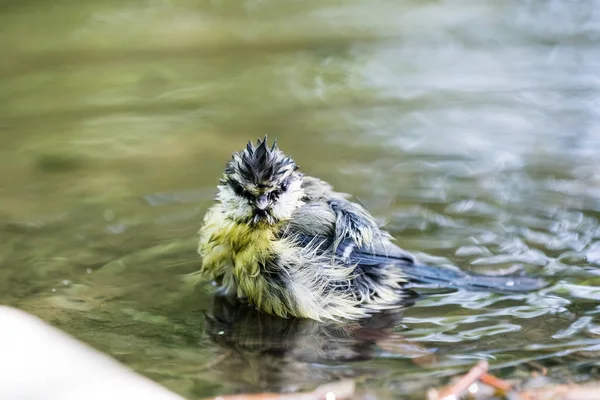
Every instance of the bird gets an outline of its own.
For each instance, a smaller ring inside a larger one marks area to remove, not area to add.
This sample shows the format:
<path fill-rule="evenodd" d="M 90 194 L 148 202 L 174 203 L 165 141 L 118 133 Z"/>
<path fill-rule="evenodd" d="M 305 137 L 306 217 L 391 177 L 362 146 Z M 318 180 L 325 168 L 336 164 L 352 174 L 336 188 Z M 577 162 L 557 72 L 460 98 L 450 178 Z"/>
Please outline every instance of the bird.
<path fill-rule="evenodd" d="M 215 295 L 246 302 L 261 312 L 283 318 L 300 318 L 332 322 L 355 321 L 395 307 L 415 295 L 413 288 L 419 286 L 499 292 L 528 292 L 544 287 L 543 279 L 524 276 L 500 276 L 471 273 L 458 269 L 425 265 L 414 256 L 394 243 L 394 238 L 366 209 L 348 194 L 335 191 L 332 185 L 318 178 L 303 174 L 294 160 L 279 149 L 276 140 L 269 147 L 266 136 L 255 143 L 250 141 L 243 150 L 235 152 L 227 163 L 218 185 L 215 203 L 207 211 L 198 234 L 198 252 L 202 260 L 198 274 L 204 279 L 212 281 L 216 289 Z"/>

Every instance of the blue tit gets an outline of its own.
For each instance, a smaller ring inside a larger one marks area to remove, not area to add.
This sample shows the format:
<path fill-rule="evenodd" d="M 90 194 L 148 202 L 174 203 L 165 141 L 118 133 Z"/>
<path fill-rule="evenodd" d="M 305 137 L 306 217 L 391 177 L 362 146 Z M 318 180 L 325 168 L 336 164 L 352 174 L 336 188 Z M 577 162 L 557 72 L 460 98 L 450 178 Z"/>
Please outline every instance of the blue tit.
<path fill-rule="evenodd" d="M 278 149 L 276 142 L 269 148 L 266 137 L 255 144 L 249 142 L 244 150 L 235 153 L 227 164 L 219 186 L 215 204 L 207 211 L 199 236 L 198 251 L 202 258 L 200 275 L 216 282 L 219 294 L 245 300 L 262 312 L 282 317 L 308 318 L 319 321 L 343 321 L 361 319 L 379 311 L 396 307 L 414 293 L 409 287 L 419 284 L 455 289 L 526 292 L 545 286 L 544 280 L 525 277 L 488 276 L 421 264 L 410 254 L 393 243 L 391 235 L 380 226 L 366 209 L 351 200 L 349 195 L 337 192 L 328 183 L 300 172 L 295 162 Z"/>

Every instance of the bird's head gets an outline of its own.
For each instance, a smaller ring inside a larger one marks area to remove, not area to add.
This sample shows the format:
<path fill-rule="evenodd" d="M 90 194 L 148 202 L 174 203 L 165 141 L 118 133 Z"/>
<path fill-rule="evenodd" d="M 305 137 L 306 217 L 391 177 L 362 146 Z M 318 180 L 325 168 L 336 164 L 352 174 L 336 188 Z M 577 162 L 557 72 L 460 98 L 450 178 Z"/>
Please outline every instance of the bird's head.
<path fill-rule="evenodd" d="M 237 221 L 254 224 L 265 223 L 270 225 L 290 219 L 293 212 L 303 204 L 302 174 L 297 171 L 298 167 L 293 160 L 282 153 L 274 142 L 269 149 L 266 136 L 263 140 L 259 139 L 255 145 L 249 141 L 244 151 L 234 153 L 231 160 L 227 164 L 217 198 L 223 205 L 227 216 Z"/>

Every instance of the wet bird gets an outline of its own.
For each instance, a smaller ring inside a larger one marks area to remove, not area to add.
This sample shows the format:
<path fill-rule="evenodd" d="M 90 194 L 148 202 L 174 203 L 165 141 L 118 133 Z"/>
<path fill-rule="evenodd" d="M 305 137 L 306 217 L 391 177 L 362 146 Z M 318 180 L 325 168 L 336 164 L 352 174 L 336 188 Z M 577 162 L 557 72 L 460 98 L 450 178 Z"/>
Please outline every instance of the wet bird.
<path fill-rule="evenodd" d="M 527 292 L 544 286 L 543 280 L 519 276 L 491 276 L 469 273 L 459 270 L 422 265 L 413 256 L 393 243 L 391 235 L 379 225 L 370 213 L 346 194 L 337 192 L 328 183 L 300 172 L 294 160 L 280 151 L 275 142 L 269 148 L 266 137 L 255 144 L 249 142 L 243 151 L 235 152 L 227 164 L 218 188 L 216 203 L 207 211 L 199 236 L 198 251 L 202 258 L 200 275 L 216 282 L 219 294 L 245 300 L 262 312 L 281 317 L 307 318 L 319 321 L 356 320 L 396 306 L 414 293 L 411 287 L 420 284 L 454 289 L 483 290 L 502 292 Z"/>

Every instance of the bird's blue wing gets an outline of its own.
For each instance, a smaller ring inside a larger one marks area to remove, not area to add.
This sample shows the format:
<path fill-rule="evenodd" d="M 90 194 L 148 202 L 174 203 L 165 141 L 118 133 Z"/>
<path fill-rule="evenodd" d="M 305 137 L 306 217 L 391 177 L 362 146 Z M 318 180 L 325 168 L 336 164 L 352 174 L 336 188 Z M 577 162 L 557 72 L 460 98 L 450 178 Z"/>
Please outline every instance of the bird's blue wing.
<path fill-rule="evenodd" d="M 319 243 L 322 253 L 334 256 L 335 262 L 347 265 L 355 265 L 358 273 L 367 273 L 372 274 L 383 268 L 398 268 L 406 281 L 405 288 L 417 288 L 421 287 L 451 289 L 462 289 L 474 291 L 513 292 L 527 292 L 543 288 L 547 283 L 542 279 L 519 275 L 509 275 L 497 276 L 472 273 L 458 269 L 425 265 L 417 262 L 412 256 L 390 242 L 383 242 L 369 248 L 359 247 L 352 239 L 346 239 L 334 247 L 333 240 L 330 238 L 301 235 L 298 240 L 304 245 Z"/>
<path fill-rule="evenodd" d="M 547 285 L 543 280 L 524 276 L 494 276 L 471 273 L 458 269 L 431 266 L 420 264 L 412 255 L 391 242 L 391 236 L 379 227 L 371 215 L 361 206 L 339 197 L 335 197 L 323 202 L 308 203 L 300 212 L 298 221 L 312 221 L 310 229 L 304 224 L 295 224 L 285 232 L 297 241 L 299 246 L 315 248 L 317 253 L 338 264 L 356 266 L 355 276 L 365 275 L 376 276 L 391 268 L 400 269 L 400 274 L 407 282 L 406 286 L 421 286 L 456 289 L 481 290 L 500 292 L 525 292 L 538 289 Z M 329 221 L 333 225 L 325 226 L 325 220 Z"/>

